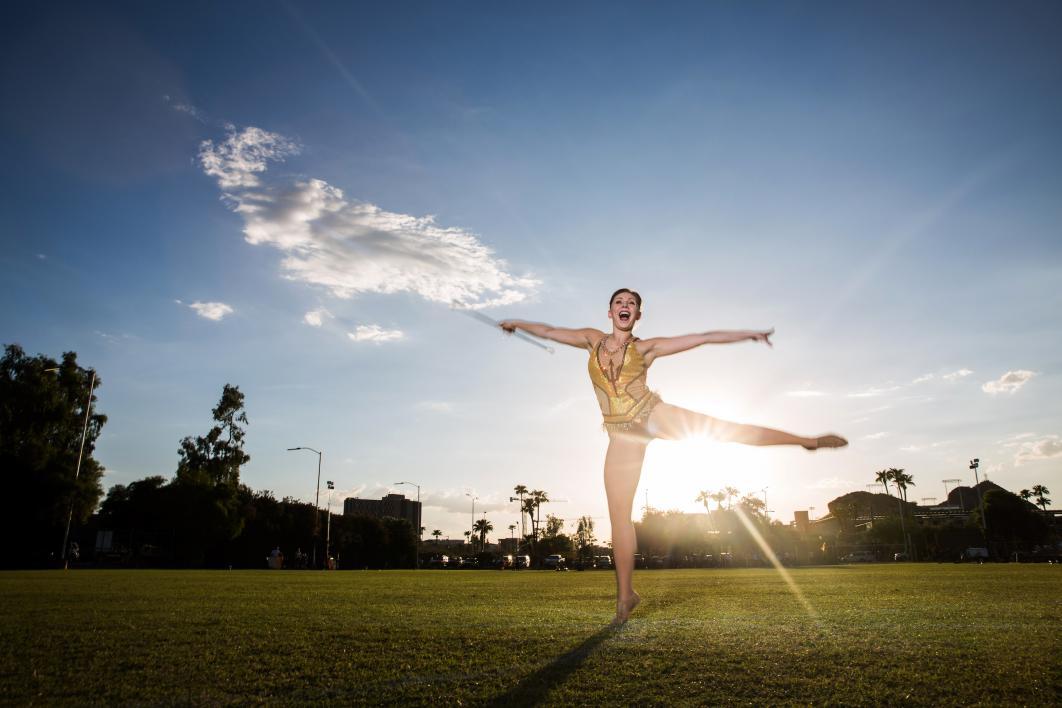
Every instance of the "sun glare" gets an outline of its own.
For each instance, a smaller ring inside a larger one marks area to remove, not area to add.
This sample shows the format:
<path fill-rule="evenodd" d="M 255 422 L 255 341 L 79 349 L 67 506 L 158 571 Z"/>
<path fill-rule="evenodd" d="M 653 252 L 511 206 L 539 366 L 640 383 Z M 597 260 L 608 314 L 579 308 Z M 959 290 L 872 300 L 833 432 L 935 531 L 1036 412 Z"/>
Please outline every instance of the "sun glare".
<path fill-rule="evenodd" d="M 737 488 L 743 494 L 756 491 L 770 484 L 770 456 L 759 450 L 731 443 L 721 443 L 706 439 L 692 439 L 681 441 L 656 441 L 650 447 L 647 454 L 638 498 L 635 504 L 635 516 L 639 517 L 647 489 L 650 507 L 657 509 L 675 509 L 687 512 L 703 512 L 704 506 L 694 500 L 701 490 L 717 491 L 729 486 Z"/>

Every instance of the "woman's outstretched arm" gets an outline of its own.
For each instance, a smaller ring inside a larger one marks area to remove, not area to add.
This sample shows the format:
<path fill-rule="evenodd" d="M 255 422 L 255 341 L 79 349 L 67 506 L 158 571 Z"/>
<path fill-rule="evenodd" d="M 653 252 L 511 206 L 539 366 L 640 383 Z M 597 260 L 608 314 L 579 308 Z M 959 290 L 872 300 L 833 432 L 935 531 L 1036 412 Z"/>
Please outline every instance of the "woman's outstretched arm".
<path fill-rule="evenodd" d="M 519 329 L 535 336 L 582 349 L 591 348 L 599 338 L 605 336 L 602 332 L 594 328 L 572 329 L 554 327 L 548 324 L 522 321 L 518 320 L 503 320 L 498 325 L 507 332 L 511 333 Z"/>
<path fill-rule="evenodd" d="M 743 330 L 733 331 L 713 331 L 702 333 L 671 337 L 661 337 L 644 340 L 647 347 L 645 355 L 650 359 L 678 353 L 706 344 L 725 344 L 746 341 L 758 341 L 773 346 L 769 338 L 774 334 L 774 328 L 764 331 Z"/>

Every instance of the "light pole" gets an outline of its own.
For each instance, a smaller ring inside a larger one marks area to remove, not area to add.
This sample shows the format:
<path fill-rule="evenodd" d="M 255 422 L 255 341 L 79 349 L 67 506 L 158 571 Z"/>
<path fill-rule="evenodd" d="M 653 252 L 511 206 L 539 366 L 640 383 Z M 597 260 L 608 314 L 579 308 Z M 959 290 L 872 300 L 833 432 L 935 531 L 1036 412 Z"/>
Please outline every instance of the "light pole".
<path fill-rule="evenodd" d="M 421 530 L 422 526 L 421 521 L 421 514 L 420 493 L 421 489 L 420 484 L 404 481 L 394 483 L 397 485 L 409 485 L 417 487 L 417 522 L 417 547 L 415 568 L 419 569 L 420 566 L 419 555 L 421 543 Z"/>
<path fill-rule="evenodd" d="M 761 490 L 763 494 L 764 498 L 764 507 L 765 519 L 768 524 L 770 523 L 769 515 L 770 511 L 769 511 L 767 503 L 767 486 Z"/>
<path fill-rule="evenodd" d="M 331 569 L 330 542 L 331 499 L 334 488 L 333 482 L 328 480 L 326 484 L 329 491 L 326 527 L 326 538 L 325 561 L 326 569 Z"/>
<path fill-rule="evenodd" d="M 314 543 L 312 553 L 312 564 L 316 569 L 316 547 L 319 536 L 319 492 L 320 484 L 321 464 L 323 455 L 322 452 L 311 447 L 304 446 L 288 448 L 288 451 L 308 450 L 317 454 L 319 459 L 318 463 L 317 480 L 315 491 L 315 512 L 314 535 Z"/>
<path fill-rule="evenodd" d="M 975 489 L 977 493 L 984 536 L 986 545 L 989 543 L 988 539 L 987 520 L 984 511 L 983 499 L 981 493 L 978 476 L 979 458 L 974 458 L 970 463 L 969 468 L 974 471 L 975 479 Z"/>
<path fill-rule="evenodd" d="M 82 463 L 84 447 L 87 434 L 87 428 L 90 416 L 92 396 L 96 379 L 96 374 L 93 369 L 91 377 L 90 387 L 86 403 L 85 417 L 83 427 L 83 433 L 80 446 L 78 459 L 75 471 L 75 484 L 79 477 L 80 467 Z M 64 569 L 68 569 L 67 548 L 72 518 L 74 499 L 72 495 L 64 536 L 61 557 L 64 565 Z M 59 369 L 53 369 L 55 372 Z M 73 493 L 76 494 L 76 488 Z"/>

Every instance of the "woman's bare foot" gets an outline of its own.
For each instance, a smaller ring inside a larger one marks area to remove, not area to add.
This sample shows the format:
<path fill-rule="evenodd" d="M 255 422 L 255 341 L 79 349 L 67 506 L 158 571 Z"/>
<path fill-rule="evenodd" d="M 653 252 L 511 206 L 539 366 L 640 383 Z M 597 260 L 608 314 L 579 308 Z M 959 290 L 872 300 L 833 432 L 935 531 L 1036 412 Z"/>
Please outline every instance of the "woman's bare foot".
<path fill-rule="evenodd" d="M 642 598 L 634 591 L 629 599 L 617 601 L 617 609 L 615 617 L 612 622 L 612 626 L 619 626 L 625 624 L 630 615 L 640 602 Z"/>
<path fill-rule="evenodd" d="M 809 438 L 806 443 L 802 443 L 803 447 L 808 450 L 815 450 L 823 448 L 840 448 L 848 445 L 848 441 L 844 438 L 833 434 L 828 434 L 815 438 Z"/>

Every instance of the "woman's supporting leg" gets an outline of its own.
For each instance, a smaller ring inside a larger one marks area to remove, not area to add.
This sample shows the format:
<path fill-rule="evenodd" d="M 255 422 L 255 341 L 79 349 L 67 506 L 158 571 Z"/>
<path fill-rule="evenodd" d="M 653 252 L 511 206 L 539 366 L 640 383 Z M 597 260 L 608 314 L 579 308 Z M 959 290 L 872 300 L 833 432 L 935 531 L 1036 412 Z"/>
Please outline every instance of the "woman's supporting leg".
<path fill-rule="evenodd" d="M 842 447 L 848 444 L 844 438 L 831 434 L 815 437 L 805 437 L 774 429 L 752 425 L 736 423 L 716 418 L 662 402 L 653 409 L 649 423 L 649 429 L 655 437 L 668 440 L 677 440 L 692 437 L 706 436 L 719 440 L 758 446 L 785 445 L 798 445 L 810 450 L 828 447 Z"/>
<path fill-rule="evenodd" d="M 641 599 L 634 591 L 632 583 L 636 537 L 631 517 L 634 497 L 640 476 L 647 443 L 644 438 L 626 437 L 619 434 L 612 434 L 605 460 L 604 477 L 612 529 L 612 540 L 617 589 L 617 609 L 614 624 L 622 624 Z"/>

